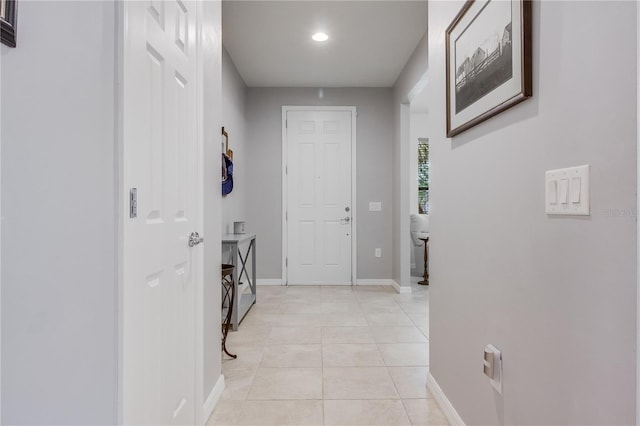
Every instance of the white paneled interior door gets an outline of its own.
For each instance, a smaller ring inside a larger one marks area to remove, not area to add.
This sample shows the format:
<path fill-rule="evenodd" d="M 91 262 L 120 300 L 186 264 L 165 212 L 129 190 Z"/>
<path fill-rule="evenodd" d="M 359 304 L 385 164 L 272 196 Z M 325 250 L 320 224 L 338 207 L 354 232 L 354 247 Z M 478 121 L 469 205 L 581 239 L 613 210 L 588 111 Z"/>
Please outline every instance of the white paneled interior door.
<path fill-rule="evenodd" d="M 197 26 L 199 5 L 197 1 L 151 0 L 152 1 L 124 1 L 123 78 L 123 146 L 125 207 L 123 253 L 123 378 L 122 415 L 125 424 L 193 424 L 196 420 L 196 291 L 202 284 L 202 247 L 188 245 L 191 232 L 202 231 L 202 203 L 200 153 L 202 148 L 198 130 L 197 61 Z M 131 217 L 129 195 L 131 187 L 137 189 L 137 216 Z"/>
<path fill-rule="evenodd" d="M 354 108 L 333 110 L 329 108 L 325 110 L 287 110 L 285 123 L 286 167 L 286 234 L 287 280 L 289 284 L 352 284 L 352 146 L 353 140 L 352 123 L 355 113 Z"/>

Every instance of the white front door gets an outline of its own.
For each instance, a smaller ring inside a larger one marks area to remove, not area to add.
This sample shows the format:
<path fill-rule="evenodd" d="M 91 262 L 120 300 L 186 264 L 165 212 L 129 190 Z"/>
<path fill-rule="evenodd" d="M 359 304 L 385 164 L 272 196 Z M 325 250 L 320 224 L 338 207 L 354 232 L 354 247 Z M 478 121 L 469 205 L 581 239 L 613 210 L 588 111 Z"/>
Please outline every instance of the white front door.
<path fill-rule="evenodd" d="M 286 110 L 285 132 L 286 156 L 286 180 L 287 204 L 286 208 L 287 240 L 287 279 L 289 284 L 352 284 L 352 146 L 353 140 L 352 123 L 355 113 L 355 108 L 334 110 L 328 108 L 324 110 Z"/>
<path fill-rule="evenodd" d="M 189 247 L 188 238 L 192 231 L 202 231 L 202 200 L 199 159 L 202 146 L 197 133 L 198 117 L 196 70 L 197 2 L 176 0 L 158 1 L 124 1 L 123 78 L 123 135 L 124 191 L 128 198 L 131 188 L 137 189 L 137 215 L 130 214 L 130 199 L 125 199 L 123 279 L 123 419 L 126 424 L 193 424 L 196 418 L 195 389 L 195 334 L 196 290 L 202 284 L 202 246 Z"/>

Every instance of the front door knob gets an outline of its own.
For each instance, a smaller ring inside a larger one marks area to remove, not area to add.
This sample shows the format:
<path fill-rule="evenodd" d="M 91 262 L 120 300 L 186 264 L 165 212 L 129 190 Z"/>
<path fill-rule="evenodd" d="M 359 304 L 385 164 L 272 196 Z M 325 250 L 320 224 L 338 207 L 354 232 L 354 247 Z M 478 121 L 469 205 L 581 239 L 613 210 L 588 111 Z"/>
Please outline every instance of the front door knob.
<path fill-rule="evenodd" d="M 193 247 L 203 242 L 204 240 L 204 238 L 199 236 L 199 233 L 195 232 L 192 232 L 189 237 L 189 241 L 188 243 L 189 247 Z"/>

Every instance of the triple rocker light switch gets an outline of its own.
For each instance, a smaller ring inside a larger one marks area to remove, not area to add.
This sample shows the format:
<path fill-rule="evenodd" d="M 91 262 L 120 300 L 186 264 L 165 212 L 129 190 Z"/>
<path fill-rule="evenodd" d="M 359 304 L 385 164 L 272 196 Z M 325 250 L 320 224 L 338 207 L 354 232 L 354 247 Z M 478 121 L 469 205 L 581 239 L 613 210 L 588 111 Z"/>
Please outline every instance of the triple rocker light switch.
<path fill-rule="evenodd" d="M 545 172 L 545 213 L 551 215 L 590 215 L 590 165 L 581 166 L 562 169 L 553 170 Z"/>

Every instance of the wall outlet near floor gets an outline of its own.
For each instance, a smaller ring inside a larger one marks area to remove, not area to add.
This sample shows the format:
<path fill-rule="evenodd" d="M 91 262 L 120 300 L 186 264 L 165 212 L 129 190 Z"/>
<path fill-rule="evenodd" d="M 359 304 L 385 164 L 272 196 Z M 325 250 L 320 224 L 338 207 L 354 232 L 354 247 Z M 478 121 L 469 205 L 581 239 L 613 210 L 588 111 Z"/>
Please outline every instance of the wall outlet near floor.
<path fill-rule="evenodd" d="M 377 258 L 381 258 L 381 248 L 375 248 L 375 257 Z"/>
<path fill-rule="evenodd" d="M 484 352 L 483 373 L 490 378 L 491 385 L 502 395 L 502 362 L 501 351 L 494 346 L 490 344 L 485 347 Z"/>

